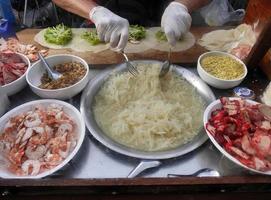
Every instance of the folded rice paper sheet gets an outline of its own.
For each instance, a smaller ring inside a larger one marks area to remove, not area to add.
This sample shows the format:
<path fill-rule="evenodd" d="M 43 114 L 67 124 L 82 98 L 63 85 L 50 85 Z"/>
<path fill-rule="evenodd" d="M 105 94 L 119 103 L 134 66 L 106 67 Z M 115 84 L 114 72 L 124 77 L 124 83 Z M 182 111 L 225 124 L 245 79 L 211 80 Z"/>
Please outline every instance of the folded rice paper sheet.
<path fill-rule="evenodd" d="M 202 46 L 211 51 L 222 51 L 230 53 L 233 49 L 238 47 L 240 45 L 252 47 L 255 44 L 256 40 L 256 35 L 252 27 L 252 26 L 246 24 L 242 24 L 237 27 L 233 29 L 227 30 L 218 30 L 207 33 L 203 35 L 201 39 L 199 39 L 198 44 Z"/>

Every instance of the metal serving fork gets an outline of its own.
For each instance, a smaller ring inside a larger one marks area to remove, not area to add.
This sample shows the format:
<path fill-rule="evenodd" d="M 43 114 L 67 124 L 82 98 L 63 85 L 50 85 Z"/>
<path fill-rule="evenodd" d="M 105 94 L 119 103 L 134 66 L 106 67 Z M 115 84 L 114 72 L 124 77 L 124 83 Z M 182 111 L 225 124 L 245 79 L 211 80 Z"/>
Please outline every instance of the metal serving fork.
<path fill-rule="evenodd" d="M 126 54 L 122 51 L 121 52 L 121 53 L 124 57 L 126 61 L 125 60 L 127 68 L 130 73 L 134 76 L 138 75 L 139 73 L 137 69 L 129 60 Z"/>

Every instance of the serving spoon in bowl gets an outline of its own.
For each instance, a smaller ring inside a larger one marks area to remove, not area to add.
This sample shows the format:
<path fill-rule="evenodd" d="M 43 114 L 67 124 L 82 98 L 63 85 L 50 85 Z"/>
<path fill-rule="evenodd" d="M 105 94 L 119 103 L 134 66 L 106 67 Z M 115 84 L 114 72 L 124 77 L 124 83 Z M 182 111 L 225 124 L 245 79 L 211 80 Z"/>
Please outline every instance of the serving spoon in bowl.
<path fill-rule="evenodd" d="M 167 60 L 163 63 L 159 74 L 159 78 L 162 78 L 163 77 L 169 72 L 171 64 L 170 58 L 171 56 L 171 47 L 170 47 L 168 52 L 168 56 Z"/>
<path fill-rule="evenodd" d="M 51 80 L 56 80 L 60 78 L 62 75 L 62 74 L 52 69 L 51 68 L 48 63 L 40 53 L 38 51 L 38 55 L 40 59 L 43 64 L 43 65 L 47 71 L 48 73 L 49 78 L 53 79 Z"/>

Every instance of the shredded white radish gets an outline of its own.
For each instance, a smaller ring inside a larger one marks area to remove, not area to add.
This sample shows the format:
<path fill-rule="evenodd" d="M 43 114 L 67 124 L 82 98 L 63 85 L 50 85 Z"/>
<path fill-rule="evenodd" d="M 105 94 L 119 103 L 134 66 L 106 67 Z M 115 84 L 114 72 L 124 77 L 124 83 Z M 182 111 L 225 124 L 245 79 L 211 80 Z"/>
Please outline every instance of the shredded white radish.
<path fill-rule="evenodd" d="M 134 78 L 130 73 L 126 72 L 119 74 L 113 74 L 102 87 L 95 98 L 95 103 L 93 108 L 96 121 L 103 131 L 109 136 L 116 141 L 127 146 L 140 150 L 149 151 L 157 151 L 171 149 L 184 144 L 192 140 L 197 134 L 202 125 L 202 119 L 204 108 L 204 101 L 196 91 L 194 87 L 183 78 L 173 73 L 169 73 L 166 78 L 159 80 L 158 74 L 161 66 L 158 64 L 142 65 L 138 66 L 140 74 Z"/>

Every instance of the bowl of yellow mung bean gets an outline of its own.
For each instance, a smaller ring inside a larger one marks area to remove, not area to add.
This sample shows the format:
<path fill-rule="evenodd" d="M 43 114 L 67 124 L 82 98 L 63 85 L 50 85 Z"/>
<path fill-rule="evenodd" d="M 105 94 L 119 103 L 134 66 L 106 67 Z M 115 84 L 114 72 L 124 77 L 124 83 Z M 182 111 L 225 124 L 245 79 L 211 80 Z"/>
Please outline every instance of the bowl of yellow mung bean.
<path fill-rule="evenodd" d="M 212 51 L 203 54 L 199 57 L 197 65 L 197 70 L 200 77 L 207 83 L 212 86 L 216 88 L 223 89 L 228 89 L 234 87 L 238 85 L 243 81 L 247 74 L 247 69 L 245 64 L 238 58 L 228 53 L 216 51 Z"/>

